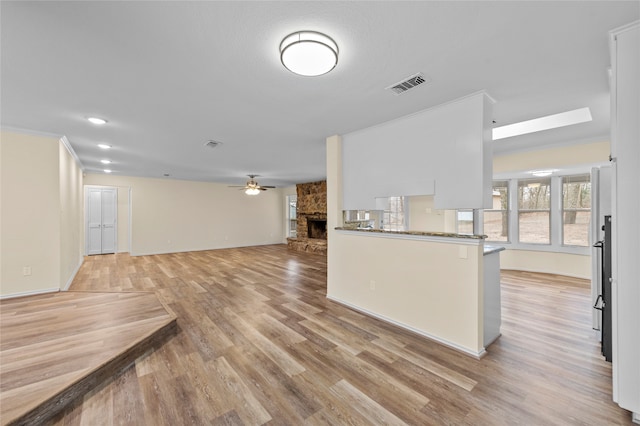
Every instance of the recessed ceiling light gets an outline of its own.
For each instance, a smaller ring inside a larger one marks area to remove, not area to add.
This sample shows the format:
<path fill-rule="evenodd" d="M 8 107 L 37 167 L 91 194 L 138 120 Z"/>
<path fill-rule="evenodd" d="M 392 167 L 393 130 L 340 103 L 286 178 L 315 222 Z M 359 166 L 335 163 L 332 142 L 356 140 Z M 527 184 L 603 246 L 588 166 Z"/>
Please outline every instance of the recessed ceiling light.
<path fill-rule="evenodd" d="M 98 144 L 98 147 L 102 149 L 106 150 L 111 148 L 111 145 L 105 144 Z"/>
<path fill-rule="evenodd" d="M 540 177 L 544 177 L 548 176 L 552 174 L 554 170 L 538 170 L 536 171 L 531 171 L 530 173 L 534 176 Z"/>
<path fill-rule="evenodd" d="M 280 54 L 282 64 L 293 73 L 305 76 L 317 76 L 325 74 L 332 70 L 336 65 L 338 61 L 338 47 L 334 40 L 322 33 L 311 31 L 300 31 L 291 34 L 284 38 L 280 45 Z"/>
<path fill-rule="evenodd" d="M 93 124 L 100 125 L 106 124 L 107 122 L 107 120 L 101 118 L 95 117 L 87 117 L 87 120 Z"/>
<path fill-rule="evenodd" d="M 99 161 L 103 164 L 110 164 L 111 162 L 112 161 L 107 159 L 103 159 Z"/>
<path fill-rule="evenodd" d="M 527 134 L 581 123 L 585 122 L 592 121 L 592 116 L 588 107 L 584 107 L 579 109 L 529 120 L 499 127 L 493 129 L 493 140 L 497 140 L 505 138 Z"/>
<path fill-rule="evenodd" d="M 102 170 L 106 173 L 112 173 L 112 170 L 108 169 L 107 169 Z"/>

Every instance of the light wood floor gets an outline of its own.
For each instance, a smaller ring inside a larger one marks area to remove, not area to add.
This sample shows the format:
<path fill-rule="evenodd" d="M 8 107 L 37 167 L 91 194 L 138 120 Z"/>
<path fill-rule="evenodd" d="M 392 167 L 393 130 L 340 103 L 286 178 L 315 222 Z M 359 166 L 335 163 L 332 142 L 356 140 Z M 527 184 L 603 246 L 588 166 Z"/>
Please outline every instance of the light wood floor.
<path fill-rule="evenodd" d="M 442 425 L 597 425 L 630 424 L 630 415 L 611 401 L 611 365 L 602 359 L 590 322 L 589 288 L 586 281 L 550 275 L 510 272 L 502 273 L 503 335 L 480 361 L 326 300 L 326 258 L 318 255 L 292 252 L 280 245 L 149 256 L 107 255 L 87 258 L 71 288 L 75 290 L 154 290 L 177 315 L 179 332 L 158 350 L 138 359 L 133 367 L 91 392 L 55 418 L 53 425 L 130 425 L 385 424 Z"/>
<path fill-rule="evenodd" d="M 3 300 L 0 305 L 0 420 L 2 424 L 32 424 L 43 418 L 47 419 L 67 401 L 76 399 L 110 376 L 128 366 L 154 344 L 159 344 L 169 328 L 175 329 L 175 316 L 165 308 L 153 292 L 100 293 L 88 292 L 56 292 L 42 295 Z"/>

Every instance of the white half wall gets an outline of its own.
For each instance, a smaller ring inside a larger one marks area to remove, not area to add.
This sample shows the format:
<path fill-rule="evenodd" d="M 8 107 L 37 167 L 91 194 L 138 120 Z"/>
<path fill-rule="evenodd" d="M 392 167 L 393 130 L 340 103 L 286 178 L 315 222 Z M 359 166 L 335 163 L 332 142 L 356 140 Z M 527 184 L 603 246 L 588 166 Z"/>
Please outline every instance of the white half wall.
<path fill-rule="evenodd" d="M 409 329 L 469 354 L 478 357 L 484 352 L 483 339 L 482 279 L 483 267 L 483 244 L 465 245 L 449 242 L 440 242 L 382 237 L 373 233 L 352 233 L 336 231 L 330 235 L 329 253 L 339 251 L 340 255 L 332 257 L 327 297 Z M 462 258 L 461 249 L 465 254 Z"/>

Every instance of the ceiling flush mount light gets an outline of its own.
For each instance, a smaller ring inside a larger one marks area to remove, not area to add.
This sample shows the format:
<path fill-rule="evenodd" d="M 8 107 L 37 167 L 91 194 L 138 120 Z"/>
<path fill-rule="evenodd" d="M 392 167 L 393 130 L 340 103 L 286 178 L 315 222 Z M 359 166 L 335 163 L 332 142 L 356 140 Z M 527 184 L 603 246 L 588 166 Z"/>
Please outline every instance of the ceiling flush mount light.
<path fill-rule="evenodd" d="M 108 169 L 104 169 L 104 171 L 103 169 L 104 173 L 112 173 L 112 170 Z"/>
<path fill-rule="evenodd" d="M 327 36 L 321 33 L 312 31 L 300 31 L 291 34 L 284 38 L 280 45 L 280 55 L 282 64 L 293 73 L 304 76 L 317 76 L 325 74 L 332 70 L 337 65 L 338 59 L 338 47 L 334 40 Z"/>
<path fill-rule="evenodd" d="M 101 144 L 103 143 L 99 144 L 98 143 L 98 147 L 104 150 L 107 150 L 111 148 L 111 145 L 105 144 Z"/>
<path fill-rule="evenodd" d="M 110 164 L 111 162 L 112 161 L 107 159 L 103 159 L 99 161 L 103 164 Z"/>
<path fill-rule="evenodd" d="M 553 174 L 553 170 L 539 170 L 530 172 L 533 176 L 541 177 L 545 177 L 550 175 Z"/>
<path fill-rule="evenodd" d="M 493 129 L 493 140 L 497 140 L 510 137 L 522 135 L 530 133 L 557 128 L 592 121 L 592 116 L 588 107 L 582 108 L 561 113 L 542 117 L 499 127 Z"/>
<path fill-rule="evenodd" d="M 98 125 L 103 125 L 107 123 L 107 120 L 101 118 L 95 117 L 87 117 L 87 120 L 93 124 Z"/>

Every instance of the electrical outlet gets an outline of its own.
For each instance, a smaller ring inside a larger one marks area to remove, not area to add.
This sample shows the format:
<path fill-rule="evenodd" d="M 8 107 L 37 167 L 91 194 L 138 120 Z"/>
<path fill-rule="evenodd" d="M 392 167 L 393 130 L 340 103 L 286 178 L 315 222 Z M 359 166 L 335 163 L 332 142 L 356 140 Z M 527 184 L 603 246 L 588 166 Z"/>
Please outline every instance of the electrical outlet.
<path fill-rule="evenodd" d="M 375 290 L 376 286 L 376 281 L 372 280 L 370 280 L 370 290 Z"/>
<path fill-rule="evenodd" d="M 30 276 L 32 273 L 31 267 L 30 266 L 26 266 L 24 267 L 23 268 L 23 276 Z"/>
<path fill-rule="evenodd" d="M 466 246 L 459 246 L 459 258 L 463 259 L 467 259 L 468 257 L 468 251 Z"/>

